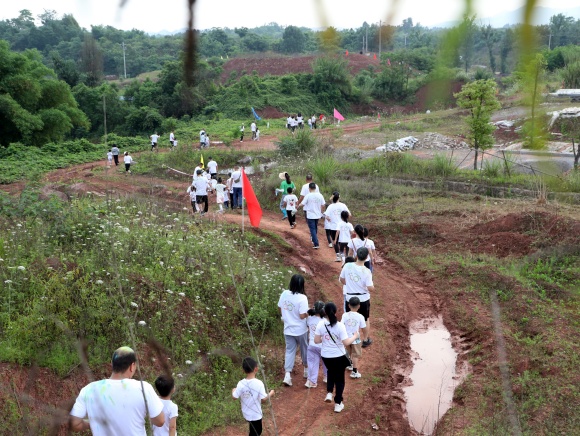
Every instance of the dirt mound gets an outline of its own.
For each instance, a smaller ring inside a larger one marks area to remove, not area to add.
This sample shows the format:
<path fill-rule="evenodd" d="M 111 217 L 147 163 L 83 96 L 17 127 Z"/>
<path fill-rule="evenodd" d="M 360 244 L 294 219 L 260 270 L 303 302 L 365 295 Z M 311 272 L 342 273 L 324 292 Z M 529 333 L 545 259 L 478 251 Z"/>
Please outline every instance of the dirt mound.
<path fill-rule="evenodd" d="M 240 77 L 242 74 L 251 74 L 255 70 L 260 77 L 268 74 L 277 76 L 294 73 L 312 73 L 313 69 L 312 66 L 318 56 L 313 55 L 309 56 L 301 56 L 291 57 L 287 56 L 257 57 L 240 57 L 232 59 L 224 64 L 221 76 L 221 81 L 226 82 L 234 71 L 237 73 L 236 77 Z M 346 58 L 348 62 L 348 67 L 351 74 L 356 75 L 362 70 L 370 66 L 378 69 L 381 66 L 379 60 L 368 56 L 357 54 L 349 54 Z"/>
<path fill-rule="evenodd" d="M 476 241 L 473 251 L 480 253 L 486 253 L 494 255 L 501 258 L 509 256 L 524 256 L 528 254 L 532 251 L 532 245 L 534 242 L 534 238 L 522 234 L 506 232 L 498 232 L 485 237 L 479 237 Z"/>

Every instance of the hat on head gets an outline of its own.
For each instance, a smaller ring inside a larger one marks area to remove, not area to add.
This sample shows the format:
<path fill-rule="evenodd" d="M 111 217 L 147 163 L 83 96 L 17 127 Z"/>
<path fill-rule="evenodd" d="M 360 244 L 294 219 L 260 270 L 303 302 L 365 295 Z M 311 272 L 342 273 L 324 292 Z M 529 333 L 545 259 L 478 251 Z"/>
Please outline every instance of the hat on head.
<path fill-rule="evenodd" d="M 286 177 L 285 176 L 286 172 L 281 172 L 280 174 L 279 172 L 279 177 L 281 180 L 285 180 Z"/>

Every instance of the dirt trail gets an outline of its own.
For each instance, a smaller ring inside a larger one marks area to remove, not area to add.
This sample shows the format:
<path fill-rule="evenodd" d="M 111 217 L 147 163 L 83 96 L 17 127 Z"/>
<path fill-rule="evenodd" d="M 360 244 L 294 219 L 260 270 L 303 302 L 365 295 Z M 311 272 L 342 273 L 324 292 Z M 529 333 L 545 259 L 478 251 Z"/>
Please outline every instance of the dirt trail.
<path fill-rule="evenodd" d="M 371 299 L 371 336 L 375 343 L 364 351 L 360 367 L 363 377 L 355 381 L 348 378 L 345 393 L 345 408 L 342 414 L 334 414 L 332 405 L 324 403 L 325 385 L 321 382 L 317 388 L 309 390 L 303 386 L 302 367 L 297 364 L 293 377 L 294 387 L 278 389 L 273 404 L 279 435 L 315 435 L 339 432 L 343 434 L 363 434 L 367 433 L 397 435 L 416 434 L 410 429 L 405 414 L 403 388 L 412 365 L 409 349 L 408 325 L 411 321 L 439 313 L 440 303 L 427 285 L 403 273 L 401 268 L 386 257 L 386 247 L 378 243 L 379 261 L 374 273 L 375 291 Z M 278 234 L 294 248 L 281 247 L 286 261 L 304 272 L 307 283 L 306 289 L 310 304 L 318 298 L 342 303 L 342 288 L 338 281 L 340 263 L 335 262 L 335 252 L 325 244 L 324 230 L 320 229 L 321 249 L 312 249 L 308 229 L 303 218 L 297 219 L 297 227 L 291 230 L 279 213 L 265 211 L 260 228 L 249 231 L 267 230 Z M 136 192 L 165 199 L 179 209 L 188 206 L 186 196 L 181 194 L 188 182 L 182 182 L 136 175 L 124 175 L 112 169 L 105 171 L 92 171 L 103 162 L 85 164 L 49 173 L 44 180 L 50 183 L 74 183 L 78 195 L 91 192 L 100 197 L 108 193 L 114 196 L 132 195 Z M 224 214 L 210 213 L 204 218 L 241 223 L 241 214 L 229 212 Z M 210 434 L 246 435 L 246 425 L 214 430 Z M 274 434 L 271 415 L 265 406 L 265 434 Z M 22 184 L 4 185 L 3 190 L 14 193 L 22 189 Z M 371 430 L 372 423 L 379 424 L 380 431 Z M 280 368 L 279 377 L 281 381 L 284 371 Z M 246 216 L 245 227 L 251 229 Z M 210 207 L 215 210 L 212 197 Z M 179 194 L 169 189 L 176 188 Z"/>

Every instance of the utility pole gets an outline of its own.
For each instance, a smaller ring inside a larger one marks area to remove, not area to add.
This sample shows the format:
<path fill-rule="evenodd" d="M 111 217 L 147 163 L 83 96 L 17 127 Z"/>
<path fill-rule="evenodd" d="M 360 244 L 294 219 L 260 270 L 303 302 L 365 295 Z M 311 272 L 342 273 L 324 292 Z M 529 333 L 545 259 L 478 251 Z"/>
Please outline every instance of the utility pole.
<path fill-rule="evenodd" d="M 126 62 L 125 47 L 124 40 L 122 43 L 123 54 L 124 70 L 124 78 L 127 79 Z"/>
<path fill-rule="evenodd" d="M 382 20 L 380 20 L 379 23 L 379 60 L 380 62 L 381 52 L 382 34 Z"/>
<path fill-rule="evenodd" d="M 367 24 L 366 31 L 366 49 L 365 53 L 368 53 L 368 26 Z"/>

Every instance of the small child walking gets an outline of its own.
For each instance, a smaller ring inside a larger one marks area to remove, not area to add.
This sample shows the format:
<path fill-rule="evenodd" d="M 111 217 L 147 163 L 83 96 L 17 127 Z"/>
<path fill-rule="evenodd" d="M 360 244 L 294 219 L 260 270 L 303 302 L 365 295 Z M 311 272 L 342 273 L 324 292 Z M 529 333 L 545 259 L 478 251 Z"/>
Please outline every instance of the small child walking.
<path fill-rule="evenodd" d="M 298 199 L 294 193 L 293 195 L 293 188 L 288 186 L 287 190 L 287 194 L 284 198 L 284 202 L 288 219 L 289 224 L 291 229 L 295 229 L 296 215 L 296 207 L 298 203 Z"/>
<path fill-rule="evenodd" d="M 196 193 L 195 182 L 193 182 L 191 186 L 189 186 L 186 192 L 189 195 L 192 208 L 194 214 L 199 211 L 199 208 L 196 201 Z"/>
<path fill-rule="evenodd" d="M 131 172 L 130 168 L 133 161 L 132 157 L 130 156 L 128 151 L 125 151 L 124 154 L 124 161 L 126 172 L 126 174 Z"/>
<path fill-rule="evenodd" d="M 341 256 L 343 263 L 348 254 L 348 244 L 351 239 L 352 233 L 355 230 L 352 224 L 348 222 L 349 218 L 349 214 L 348 211 L 341 211 L 341 221 L 338 226 L 335 242 L 339 244 L 339 255 Z"/>
<path fill-rule="evenodd" d="M 318 301 L 314 303 L 313 308 L 309 309 L 307 313 L 308 313 L 307 323 L 309 335 L 309 342 L 307 354 L 308 370 L 308 378 L 305 384 L 305 388 L 317 388 L 317 383 L 320 363 L 322 362 L 323 370 L 323 382 L 327 382 L 327 369 L 325 365 L 321 360 L 321 344 L 315 344 L 314 339 L 316 328 L 318 324 L 324 316 L 324 302 Z"/>
<path fill-rule="evenodd" d="M 352 366 L 346 368 L 352 371 L 350 377 L 354 379 L 361 377 L 361 373 L 358 370 L 358 366 L 359 360 L 362 356 L 362 347 L 359 330 L 366 327 L 366 323 L 363 315 L 359 314 L 358 310 L 360 306 L 360 298 L 354 296 L 349 299 L 348 304 L 350 311 L 344 313 L 341 321 L 345 326 L 347 332 L 351 337 L 355 332 L 359 331 L 359 337 L 352 344 L 347 346 L 346 348 L 352 360 Z"/>
<path fill-rule="evenodd" d="M 252 357 L 245 357 L 242 363 L 242 367 L 246 375 L 245 379 L 238 382 L 237 387 L 232 390 L 232 397 L 235 399 L 240 399 L 243 417 L 249 422 L 249 436 L 258 436 L 262 434 L 262 419 L 263 415 L 261 405 L 261 403 L 274 396 L 275 393 L 273 389 L 267 394 L 265 389 L 264 383 L 255 377 L 259 369 L 258 364 Z"/>
<path fill-rule="evenodd" d="M 259 141 L 260 137 L 260 132 L 259 128 L 256 128 L 255 137 L 254 141 Z"/>
<path fill-rule="evenodd" d="M 171 399 L 171 397 L 175 391 L 175 385 L 174 380 L 171 376 L 161 375 L 155 381 L 155 385 L 163 406 L 163 411 L 165 418 L 165 424 L 161 427 L 152 426 L 154 436 L 177 436 L 176 423 L 178 415 L 178 407 Z"/>
<path fill-rule="evenodd" d="M 107 154 L 107 158 L 108 162 L 107 165 L 108 167 L 112 166 L 113 156 L 112 149 L 110 149 Z"/>
<path fill-rule="evenodd" d="M 222 178 L 218 176 L 217 183 L 215 186 L 216 196 L 216 203 L 218 204 L 219 208 L 219 212 L 222 213 L 224 212 L 223 206 L 227 201 L 225 200 L 226 196 L 225 195 L 225 191 L 228 187 L 222 183 Z"/>

